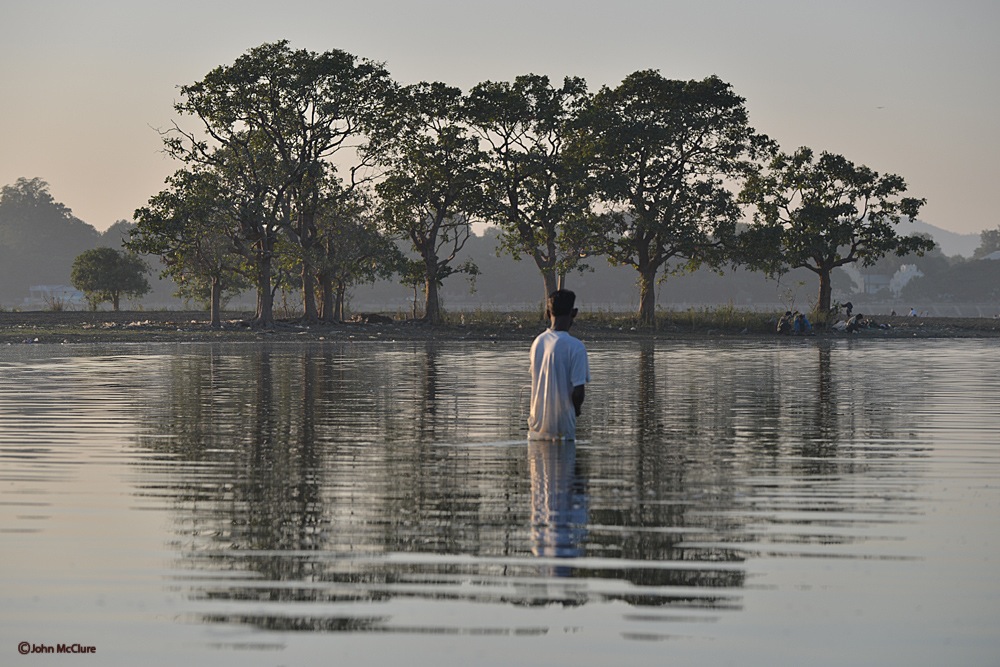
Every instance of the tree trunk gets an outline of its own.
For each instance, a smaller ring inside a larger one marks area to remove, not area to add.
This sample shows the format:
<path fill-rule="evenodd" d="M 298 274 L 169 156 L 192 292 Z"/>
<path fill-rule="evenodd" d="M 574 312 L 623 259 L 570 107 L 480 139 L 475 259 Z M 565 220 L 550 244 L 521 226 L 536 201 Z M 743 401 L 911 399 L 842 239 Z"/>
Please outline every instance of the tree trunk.
<path fill-rule="evenodd" d="M 316 305 L 315 292 L 315 276 L 312 268 L 304 260 L 302 270 L 301 281 L 303 297 L 304 322 L 314 322 L 318 320 L 318 313 Z"/>
<path fill-rule="evenodd" d="M 271 326 L 273 323 L 273 294 L 271 288 L 271 264 L 269 256 L 257 257 L 256 285 L 257 291 L 257 304 L 255 317 L 254 319 L 257 324 L 263 326 Z"/>
<path fill-rule="evenodd" d="M 331 277 L 327 272 L 319 275 L 319 280 L 322 297 L 319 316 L 321 321 L 329 323 L 337 321 L 334 309 L 334 297 L 333 282 Z"/>
<path fill-rule="evenodd" d="M 640 269 L 639 283 L 640 297 L 640 302 L 638 316 L 640 324 L 651 326 L 655 324 L 655 307 L 656 303 L 655 294 L 656 268 L 645 267 Z"/>
<path fill-rule="evenodd" d="M 309 188 L 299 202 L 300 207 L 295 232 L 298 238 L 298 243 L 302 251 L 302 263 L 301 284 L 304 322 L 314 323 L 319 319 L 316 304 L 316 296 L 315 292 L 316 280 L 315 270 L 310 261 L 312 250 L 317 244 L 315 222 L 315 216 L 317 201 L 317 192 L 315 188 Z"/>
<path fill-rule="evenodd" d="M 428 276 L 425 282 L 425 303 L 424 320 L 432 324 L 439 324 L 441 320 L 440 304 L 439 300 L 438 287 L 436 276 Z"/>
<path fill-rule="evenodd" d="M 821 322 L 825 322 L 831 306 L 832 300 L 832 282 L 831 277 L 832 269 L 821 268 L 818 272 L 819 280 L 819 296 L 817 308 L 816 319 Z"/>
<path fill-rule="evenodd" d="M 342 282 L 339 282 L 336 287 L 336 292 L 334 310 L 333 316 L 335 321 L 339 322 L 343 322 L 345 318 L 346 285 Z"/>
<path fill-rule="evenodd" d="M 218 276 L 212 276 L 211 280 L 210 315 L 211 321 L 210 326 L 214 328 L 221 328 L 221 318 L 220 314 L 221 308 L 221 298 L 222 286 L 221 281 Z"/>
<path fill-rule="evenodd" d="M 557 279 L 555 268 L 546 268 L 541 270 L 543 281 L 543 286 L 545 291 L 544 296 L 544 302 L 547 302 L 548 297 L 555 291 L 560 288 Z"/>
<path fill-rule="evenodd" d="M 118 313 L 119 307 L 120 295 L 116 292 L 111 294 L 112 299 L 113 311 Z"/>

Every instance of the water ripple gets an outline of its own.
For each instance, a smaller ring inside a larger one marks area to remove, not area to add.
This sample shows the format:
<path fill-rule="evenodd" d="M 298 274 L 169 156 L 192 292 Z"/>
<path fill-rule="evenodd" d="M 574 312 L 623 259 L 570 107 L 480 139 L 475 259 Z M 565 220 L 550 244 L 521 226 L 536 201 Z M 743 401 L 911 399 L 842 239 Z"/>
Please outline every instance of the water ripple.
<path fill-rule="evenodd" d="M 495 636 L 510 640 L 508 659 L 524 662 L 538 637 L 594 638 L 653 661 L 638 645 L 708 639 L 738 656 L 748 627 L 763 641 L 784 641 L 791 627 L 808 637 L 817 607 L 868 642 L 906 653 L 900 642 L 849 623 L 859 609 L 910 618 L 910 637 L 951 631 L 981 632 L 993 648 L 1000 642 L 983 624 L 1000 613 L 990 563 L 1000 498 L 1000 378 L 1000 359 L 988 342 L 813 345 L 629 343 L 591 346 L 592 383 L 576 446 L 525 443 L 524 351 L 503 345 L 363 344 L 140 346 L 7 350 L 0 359 L 0 530 L 5 546 L 3 623 L 24 634 L 28 617 L 128 628 L 148 639 L 167 625 L 217 656 L 258 652 L 296 656 L 297 635 L 441 637 L 468 647 Z M 913 622 L 906 607 L 942 610 L 927 622 Z M 935 603 L 961 594 L 968 615 Z M 221 628 L 253 633 L 220 641 Z M 575 663 L 603 664 L 578 652 Z"/>

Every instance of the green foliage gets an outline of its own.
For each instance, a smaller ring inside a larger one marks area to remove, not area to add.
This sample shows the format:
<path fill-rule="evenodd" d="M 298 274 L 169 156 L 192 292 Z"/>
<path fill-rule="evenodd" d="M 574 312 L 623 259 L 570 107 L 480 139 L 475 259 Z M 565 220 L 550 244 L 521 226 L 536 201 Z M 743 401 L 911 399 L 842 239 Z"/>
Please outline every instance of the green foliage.
<path fill-rule="evenodd" d="M 82 253 L 73 262 L 71 279 L 73 286 L 83 292 L 94 311 L 102 302 L 112 302 L 113 310 L 118 311 L 122 295 L 133 298 L 141 296 L 151 290 L 145 275 L 149 268 L 137 257 L 111 248 L 99 247 Z"/>
<path fill-rule="evenodd" d="M 389 278 L 399 270 L 404 260 L 394 241 L 382 231 L 371 213 L 372 207 L 366 192 L 356 188 L 345 189 L 332 182 L 325 191 L 316 215 L 317 251 L 312 260 L 312 265 L 317 269 L 324 294 L 322 315 L 324 320 L 344 320 L 347 291 L 354 286 Z"/>
<path fill-rule="evenodd" d="M 983 303 L 1000 301 L 1000 260 L 975 259 L 946 261 L 927 266 L 923 271 L 925 276 L 912 279 L 903 289 L 900 296 L 912 303 L 943 302 L 953 303 L 959 302 Z"/>
<path fill-rule="evenodd" d="M 164 264 L 163 275 L 171 277 L 178 286 L 178 295 L 208 305 L 213 325 L 219 325 L 221 305 L 225 299 L 247 287 L 245 257 L 238 253 L 232 237 L 234 225 L 228 213 L 232 210 L 216 174 L 203 170 L 179 170 L 167 179 L 167 188 L 151 198 L 146 206 L 135 211 L 136 224 L 124 246 L 133 251 L 158 255 Z"/>
<path fill-rule="evenodd" d="M 639 274 L 641 323 L 650 324 L 655 316 L 655 287 L 665 276 L 741 263 L 776 276 L 797 266 L 821 273 L 820 310 L 829 287 L 829 270 L 850 260 L 869 266 L 894 253 L 901 257 L 931 247 L 925 239 L 903 239 L 893 226 L 918 211 L 923 201 L 904 197 L 905 183 L 825 153 L 815 164 L 810 150 L 777 155 L 773 142 L 750 127 L 743 98 L 715 76 L 699 81 L 670 81 L 654 70 L 638 71 L 591 97 L 582 78 L 565 78 L 560 86 L 535 73 L 475 86 L 468 95 L 442 82 L 397 86 L 382 66 L 337 50 L 320 53 L 291 49 L 286 41 L 260 45 L 183 89 L 175 110 L 196 123 L 197 132 L 177 126 L 164 134 L 165 147 L 186 165 L 138 215 L 140 228 L 128 247 L 159 254 L 184 291 L 203 294 L 210 284 L 253 285 L 258 294 L 257 323 L 269 322 L 275 292 L 301 291 L 304 316 L 314 317 L 317 294 L 323 299 L 321 318 L 341 318 L 348 288 L 403 270 L 405 283 L 425 289 L 426 317 L 433 322 L 442 316 L 438 288 L 454 273 L 468 274 L 474 290 L 480 265 L 460 259 L 475 219 L 496 222 L 500 252 L 533 258 L 550 290 L 555 279 L 583 266 L 585 257 L 606 253 L 610 264 L 632 267 Z M 736 233 L 741 203 L 756 206 L 755 224 L 743 235 Z M 420 258 L 406 267 L 395 241 L 406 241 Z M 744 303 L 749 291 L 726 295 Z M 761 161 L 773 158 L 770 169 L 762 172 Z M 730 190 L 745 185 L 740 199 Z"/>
<path fill-rule="evenodd" d="M 723 306 L 708 308 L 690 308 L 685 311 L 667 311 L 657 315 L 657 327 L 666 329 L 677 328 L 689 328 L 693 330 L 710 331 L 714 330 L 734 332 L 743 331 L 757 333 L 773 333 L 777 314 L 738 309 L 731 303 Z"/>

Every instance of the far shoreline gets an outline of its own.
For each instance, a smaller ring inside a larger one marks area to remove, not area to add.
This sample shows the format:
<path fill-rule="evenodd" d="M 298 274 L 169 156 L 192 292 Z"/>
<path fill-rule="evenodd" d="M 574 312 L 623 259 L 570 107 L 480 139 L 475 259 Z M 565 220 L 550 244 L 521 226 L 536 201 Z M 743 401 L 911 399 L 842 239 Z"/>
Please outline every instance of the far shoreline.
<path fill-rule="evenodd" d="M 153 342 L 357 341 L 519 341 L 527 343 L 546 326 L 538 316 L 521 313 L 470 313 L 452 315 L 449 323 L 433 326 L 417 320 L 398 320 L 382 315 L 361 316 L 355 321 L 339 323 L 305 323 L 298 319 L 279 319 L 269 328 L 250 327 L 251 313 L 223 313 L 223 327 L 212 329 L 207 311 L 0 311 L 0 345 Z M 774 316 L 759 313 L 724 311 L 704 313 L 666 313 L 658 317 L 656 327 L 638 326 L 633 316 L 581 313 L 573 330 L 574 335 L 586 341 L 743 339 L 750 340 L 804 338 L 774 334 Z M 931 317 L 881 316 L 875 319 L 877 326 L 848 334 L 817 326 L 811 339 L 933 339 L 1000 338 L 1000 319 Z"/>

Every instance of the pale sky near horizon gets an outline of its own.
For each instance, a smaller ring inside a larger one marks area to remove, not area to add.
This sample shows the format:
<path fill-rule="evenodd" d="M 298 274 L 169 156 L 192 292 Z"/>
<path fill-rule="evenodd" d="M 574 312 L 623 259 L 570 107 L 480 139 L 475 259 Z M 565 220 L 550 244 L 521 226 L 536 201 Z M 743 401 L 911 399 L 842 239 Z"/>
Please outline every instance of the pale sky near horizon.
<path fill-rule="evenodd" d="M 904 176 L 911 194 L 929 200 L 919 219 L 952 232 L 977 234 L 1000 224 L 992 209 L 991 190 L 1000 175 L 1000 76 L 1000 2 L 901 0 L 760 0 L 674 1 L 508 0 L 504 2 L 371 0 L 363 3 L 307 0 L 259 1 L 0 0 L 0 185 L 12 184 L 18 177 L 42 177 L 55 199 L 69 206 L 77 217 L 101 230 L 131 214 L 163 187 L 163 179 L 181 165 L 162 155 L 158 129 L 172 123 L 179 86 L 199 81 L 208 71 L 265 42 L 288 39 L 292 47 L 320 51 L 336 48 L 383 63 L 401 84 L 438 79 L 466 90 L 482 80 L 508 80 L 525 73 L 584 77 L 593 92 L 640 69 L 658 69 L 667 78 L 698 79 L 717 74 L 745 98 L 752 125 L 790 151 L 802 145 L 837 153 L 879 171 Z"/>

